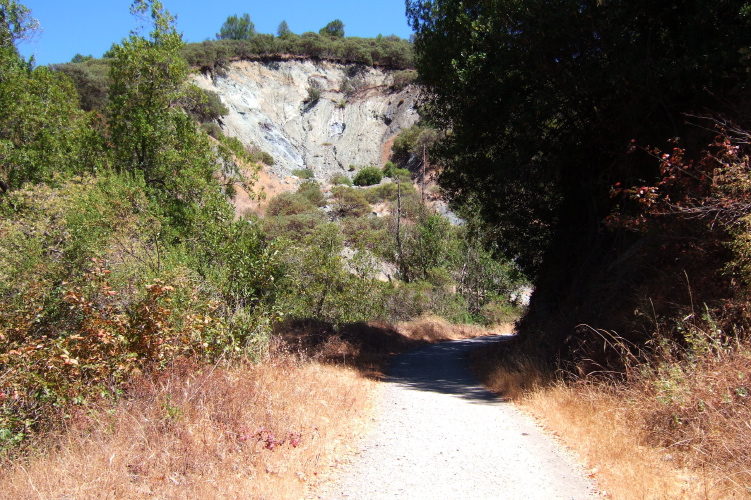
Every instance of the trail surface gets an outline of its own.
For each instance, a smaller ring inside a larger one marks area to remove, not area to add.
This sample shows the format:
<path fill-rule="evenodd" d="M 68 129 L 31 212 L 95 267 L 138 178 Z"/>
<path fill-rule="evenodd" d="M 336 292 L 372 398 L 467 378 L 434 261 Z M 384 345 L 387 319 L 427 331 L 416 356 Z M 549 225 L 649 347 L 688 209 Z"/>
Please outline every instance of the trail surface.
<path fill-rule="evenodd" d="M 485 337 L 437 344 L 395 358 L 380 399 L 374 425 L 352 462 L 342 467 L 337 480 L 318 492 L 318 499 L 407 499 L 432 500 L 455 499 L 545 499 L 598 499 L 593 483 L 585 479 L 583 471 L 568 454 L 526 416 L 479 385 L 467 367 L 466 354 L 486 342 L 496 341 L 499 337 Z"/>

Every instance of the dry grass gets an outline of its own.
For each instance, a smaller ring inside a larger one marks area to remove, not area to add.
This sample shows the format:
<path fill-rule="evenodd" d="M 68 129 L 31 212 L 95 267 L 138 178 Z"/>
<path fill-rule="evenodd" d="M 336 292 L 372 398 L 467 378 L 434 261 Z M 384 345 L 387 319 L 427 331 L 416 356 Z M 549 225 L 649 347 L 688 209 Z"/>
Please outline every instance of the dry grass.
<path fill-rule="evenodd" d="M 655 360 L 634 370 L 625 382 L 583 380 L 562 382 L 530 358 L 516 357 L 497 347 L 475 354 L 474 365 L 490 389 L 517 402 L 520 407 L 533 415 L 548 429 L 579 455 L 609 499 L 715 499 L 751 497 L 749 466 L 751 450 L 751 412 L 744 396 L 751 371 L 751 355 L 742 349 L 734 349 L 723 354 L 709 353 L 699 359 L 668 362 Z"/>
<path fill-rule="evenodd" d="M 358 422 L 368 413 L 373 384 L 348 367 L 323 365 L 282 356 L 257 365 L 247 364 L 226 368 L 199 367 L 186 364 L 155 380 L 142 379 L 135 386 L 133 397 L 110 410 L 95 411 L 86 416 L 78 416 L 62 436 L 50 436 L 46 448 L 37 455 L 8 465 L 2 471 L 0 498 L 18 499 L 33 498 L 301 498 L 310 483 L 317 483 L 359 430 Z"/>
<path fill-rule="evenodd" d="M 397 331 L 404 336 L 413 340 L 431 343 L 439 342 L 449 340 L 455 340 L 508 333 L 512 330 L 512 325 L 500 325 L 493 329 L 488 329 L 475 325 L 469 325 L 453 324 L 440 317 L 430 316 L 425 316 L 412 321 L 401 323 L 396 327 Z"/>
<path fill-rule="evenodd" d="M 317 322 L 289 322 L 279 328 L 268 357 L 262 364 L 240 363 L 233 366 L 203 366 L 184 360 L 159 375 L 134 379 L 129 397 L 113 407 L 95 408 L 70 416 L 64 430 L 47 436 L 29 457 L 4 464 L 0 470 L 0 499 L 77 498 L 249 498 L 282 499 L 305 497 L 310 488 L 326 480 L 330 469 L 363 431 L 378 379 L 389 356 L 430 342 L 475 336 L 486 331 L 472 327 L 451 325 L 437 318 L 426 318 L 394 327 L 386 324 L 355 324 L 336 331 L 328 324 Z"/>

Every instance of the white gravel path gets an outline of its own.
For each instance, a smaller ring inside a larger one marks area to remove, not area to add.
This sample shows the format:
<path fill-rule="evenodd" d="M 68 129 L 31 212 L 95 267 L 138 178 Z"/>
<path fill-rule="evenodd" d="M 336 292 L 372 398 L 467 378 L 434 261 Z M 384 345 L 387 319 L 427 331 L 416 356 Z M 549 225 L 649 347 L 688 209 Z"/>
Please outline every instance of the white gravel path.
<path fill-rule="evenodd" d="M 318 498 L 329 500 L 340 499 L 409 499 L 430 500 L 453 499 L 545 499 L 597 499 L 596 489 L 570 455 L 540 429 L 531 419 L 480 386 L 467 367 L 466 354 L 484 342 L 495 341 L 496 336 L 437 344 L 395 358 L 381 396 L 373 428 L 363 442 L 357 455 L 338 472 L 338 480 L 318 491 Z"/>

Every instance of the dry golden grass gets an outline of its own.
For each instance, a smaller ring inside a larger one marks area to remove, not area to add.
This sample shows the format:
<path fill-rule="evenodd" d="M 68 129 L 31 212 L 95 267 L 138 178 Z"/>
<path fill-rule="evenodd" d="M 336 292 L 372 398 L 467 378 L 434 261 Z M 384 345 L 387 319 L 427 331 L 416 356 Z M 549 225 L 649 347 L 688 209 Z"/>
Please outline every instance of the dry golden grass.
<path fill-rule="evenodd" d="M 35 498 L 302 498 L 309 484 L 319 482 L 332 463 L 359 431 L 359 423 L 367 413 L 374 384 L 348 367 L 323 365 L 282 356 L 257 365 L 247 364 L 226 368 L 197 367 L 187 364 L 156 380 L 140 379 L 131 399 L 108 411 L 93 412 L 85 417 L 79 416 L 61 436 L 50 436 L 46 448 L 36 456 L 7 465 L 2 471 L 0 498 L 16 499 Z"/>
<path fill-rule="evenodd" d="M 398 324 L 396 330 L 405 337 L 415 340 L 429 343 L 470 338 L 507 333 L 511 331 L 513 325 L 500 325 L 493 329 L 488 329 L 475 325 L 469 325 L 453 324 L 440 317 L 432 316 L 424 316 L 415 320 Z"/>
<path fill-rule="evenodd" d="M 317 322 L 289 322 L 279 328 L 266 361 L 257 364 L 241 363 L 230 366 L 201 366 L 186 360 L 155 376 L 142 376 L 133 382 L 129 396 L 114 407 L 97 408 L 71 416 L 63 430 L 45 437 L 30 457 L 6 463 L 0 469 L 0 499 L 77 498 L 252 498 L 275 499 L 304 498 L 310 489 L 326 479 L 331 466 L 350 450 L 350 445 L 363 430 L 378 380 L 390 355 L 432 342 L 476 336 L 487 332 L 479 328 L 451 324 L 436 318 L 424 318 L 395 327 L 381 323 L 349 325 L 336 332 L 329 324 Z"/>
<path fill-rule="evenodd" d="M 512 400 L 539 420 L 546 428 L 580 456 L 603 491 L 612 499 L 718 499 L 751 497 L 748 462 L 751 451 L 751 415 L 744 398 L 730 397 L 747 382 L 751 357 L 737 351 L 720 359 L 711 357 L 681 365 L 678 361 L 668 364 L 671 371 L 643 369 L 632 373 L 628 382 L 588 381 L 558 381 L 531 358 L 511 355 L 495 347 L 474 354 L 474 367 L 490 389 Z"/>

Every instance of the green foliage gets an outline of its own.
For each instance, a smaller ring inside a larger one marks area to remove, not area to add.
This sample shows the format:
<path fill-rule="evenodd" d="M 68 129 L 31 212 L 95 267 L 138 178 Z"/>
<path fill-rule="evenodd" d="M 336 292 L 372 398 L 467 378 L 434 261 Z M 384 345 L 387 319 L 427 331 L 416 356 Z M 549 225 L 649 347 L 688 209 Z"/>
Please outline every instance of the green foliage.
<path fill-rule="evenodd" d="M 308 197 L 300 193 L 295 193 L 285 192 L 276 196 L 270 200 L 266 210 L 267 217 L 281 216 L 301 214 L 307 212 L 312 211 L 317 209 L 316 204 L 312 203 Z"/>
<path fill-rule="evenodd" d="M 347 176 L 343 174 L 333 176 L 330 180 L 331 185 L 342 185 L 351 186 L 352 184 L 352 180 Z"/>
<path fill-rule="evenodd" d="M 407 69 L 405 70 L 397 71 L 392 74 L 392 83 L 390 87 L 393 91 L 398 92 L 410 85 L 415 84 L 418 75 L 416 71 L 411 69 Z"/>
<path fill-rule="evenodd" d="M 322 95 L 322 91 L 318 85 L 313 84 L 307 87 L 307 96 L 304 102 L 310 107 L 314 106 L 318 102 Z"/>
<path fill-rule="evenodd" d="M 82 63 L 93 60 L 94 59 L 93 55 L 91 55 L 85 56 L 79 53 L 78 53 L 73 56 L 73 57 L 70 62 L 71 63 Z"/>
<path fill-rule="evenodd" d="M 747 19 L 740 14 L 743 2 L 725 1 L 702 4 L 695 9 L 675 10 L 673 4 L 638 1 L 625 3 L 565 1 L 553 4 L 541 1 L 522 4 L 507 0 L 471 3 L 449 0 L 408 2 L 408 16 L 416 34 L 417 67 L 429 98 L 425 108 L 431 120 L 451 132 L 438 153 L 444 164 L 442 185 L 459 200 L 477 199 L 486 219 L 497 228 L 501 249 L 518 257 L 527 271 L 538 270 L 549 243 L 557 248 L 548 255 L 576 260 L 604 250 L 607 245 L 598 236 L 601 222 L 610 211 L 609 189 L 614 182 L 633 183 L 656 176 L 657 163 L 647 155 L 629 153 L 628 144 L 662 144 L 668 136 L 695 140 L 700 134 L 682 117 L 707 111 L 736 113 L 729 101 L 746 100 L 746 89 L 737 85 L 746 79 L 737 52 L 751 42 Z M 547 269 L 570 270 L 580 266 L 560 261 Z M 580 235 L 567 251 L 561 250 L 572 234 Z M 577 279 L 561 274 L 557 283 L 573 283 Z M 550 293 L 561 294 L 559 286 L 551 285 Z M 554 232 L 562 240 L 551 243 Z"/>
<path fill-rule="evenodd" d="M 387 67 L 397 69 L 411 68 L 413 64 L 413 51 L 411 42 L 395 37 L 367 38 L 348 37 L 344 38 L 322 36 L 316 33 L 310 32 L 299 35 L 290 33 L 282 38 L 271 35 L 257 34 L 249 40 L 230 40 L 226 39 L 187 44 L 182 50 L 183 56 L 190 65 L 207 72 L 221 71 L 228 66 L 230 59 L 245 59 L 270 58 L 292 55 L 362 65 Z"/>
<path fill-rule="evenodd" d="M 332 196 L 334 208 L 341 217 L 360 217 L 371 211 L 371 207 L 361 190 L 346 186 L 340 185 L 332 188 Z"/>
<path fill-rule="evenodd" d="M 355 251 L 350 259 L 343 256 L 344 249 L 338 227 L 333 224 L 326 224 L 319 227 L 300 244 L 289 246 L 283 253 L 283 258 L 287 264 L 287 277 L 283 285 L 287 291 L 282 300 L 282 308 L 290 312 L 291 317 L 304 318 L 312 318 L 331 322 L 338 325 L 360 321 L 364 321 L 382 316 L 382 294 L 383 284 L 375 279 L 373 275 L 374 261 L 367 251 Z"/>
<path fill-rule="evenodd" d="M 380 183 L 383 176 L 383 172 L 379 168 L 372 166 L 361 169 L 353 179 L 354 185 L 359 186 L 367 186 Z"/>
<path fill-rule="evenodd" d="M 153 24 L 149 39 L 132 34 L 120 44 L 113 46 L 110 74 L 111 83 L 109 111 L 116 167 L 121 172 L 142 171 L 148 184 L 166 184 L 178 168 L 173 152 L 182 145 L 175 141 L 179 131 L 185 134 L 189 125 L 182 114 L 175 111 L 170 105 L 182 97 L 183 84 L 187 75 L 187 68 L 179 53 L 183 44 L 181 36 L 174 27 L 174 18 L 162 9 L 159 1 L 136 0 L 130 10 L 134 15 L 150 13 Z"/>
<path fill-rule="evenodd" d="M 388 231 L 388 220 L 384 217 L 348 217 L 340 220 L 340 225 L 343 238 L 346 245 L 351 248 L 365 249 L 377 256 L 383 256 L 387 254 L 390 243 Z"/>
<path fill-rule="evenodd" d="M 196 207 L 190 232 L 174 223 L 158 199 L 154 199 L 141 176 L 103 174 L 97 177 L 71 180 L 54 189 L 44 185 L 11 192 L 0 199 L 0 230 L 5 236 L 0 242 L 0 363 L 6 375 L 0 383 L 0 392 L 18 397 L 3 399 L 0 426 L 20 439 L 45 426 L 54 425 L 58 407 L 96 401 L 103 394 L 120 392 L 134 372 L 162 368 L 181 355 L 209 361 L 225 356 L 260 354 L 275 313 L 275 283 L 281 278 L 276 248 L 264 241 L 256 224 L 247 220 L 235 220 L 231 206 L 222 198 L 209 199 L 202 209 Z M 171 236 L 177 232 L 184 236 L 177 240 Z"/>
<path fill-rule="evenodd" d="M 418 123 L 407 129 L 402 130 L 395 139 L 392 148 L 392 157 L 397 164 L 406 165 L 412 156 L 422 159 L 423 152 L 430 152 L 434 146 L 441 138 L 441 134 L 434 128 L 421 123 Z"/>
<path fill-rule="evenodd" d="M 398 179 L 403 182 L 407 182 L 411 181 L 411 172 L 407 169 L 399 168 L 394 162 L 388 161 L 383 168 L 383 174 L 385 177 L 389 177 L 393 179 Z"/>
<path fill-rule="evenodd" d="M 284 19 L 279 25 L 276 33 L 277 37 L 281 38 L 283 39 L 288 37 L 293 34 L 289 27 L 287 22 Z"/>
<path fill-rule="evenodd" d="M 344 27 L 344 23 L 339 19 L 335 19 L 327 24 L 327 25 L 318 32 L 322 36 L 338 38 L 343 38 L 345 35 Z"/>
<path fill-rule="evenodd" d="M 263 231 L 267 239 L 271 241 L 278 240 L 297 240 L 302 237 L 312 234 L 320 226 L 329 222 L 328 218 L 325 213 L 318 210 L 312 210 L 312 207 L 308 206 L 306 210 L 288 215 L 283 215 L 267 216 L 262 222 Z"/>
<path fill-rule="evenodd" d="M 0 48 L 0 178 L 13 188 L 20 187 L 23 183 L 49 181 L 57 174 L 69 174 L 81 170 L 75 159 L 79 152 L 77 148 L 84 125 L 83 115 L 79 110 L 74 88 L 67 78 L 44 67 L 31 70 L 17 54 L 14 47 Z"/>
<path fill-rule="evenodd" d="M 306 169 L 295 169 L 291 171 L 292 175 L 294 175 L 302 179 L 313 179 L 315 175 L 313 171 L 308 168 L 304 168 Z"/>
<path fill-rule="evenodd" d="M 253 38 L 256 33 L 254 24 L 251 20 L 249 14 L 245 13 L 240 18 L 236 15 L 229 16 L 220 28 L 220 32 L 216 34 L 216 38 L 220 40 L 226 39 L 229 40 L 249 40 Z"/>
<path fill-rule="evenodd" d="M 202 124 L 219 120 L 222 116 L 226 115 L 229 111 L 222 103 L 217 93 L 213 91 L 202 89 L 191 83 L 185 90 L 180 103 L 184 110 L 195 120 Z"/>
<path fill-rule="evenodd" d="M 77 62 L 62 64 L 50 65 L 51 69 L 65 74 L 71 79 L 78 93 L 81 108 L 85 111 L 100 111 L 106 108 L 108 101 L 108 91 L 110 83 L 109 76 L 109 61 L 105 59 L 82 58 Z"/>
<path fill-rule="evenodd" d="M 404 182 L 401 183 L 401 188 L 397 183 L 393 182 L 371 187 L 365 191 L 365 196 L 369 203 L 374 204 L 386 201 L 396 202 L 399 195 L 399 191 L 401 190 L 401 195 L 405 200 L 414 198 L 417 194 L 417 191 L 412 183 Z"/>
<path fill-rule="evenodd" d="M 201 124 L 201 129 L 208 135 L 218 140 L 223 137 L 223 133 L 220 126 L 218 124 L 211 122 Z"/>
<path fill-rule="evenodd" d="M 214 176 L 218 164 L 228 184 L 244 181 L 235 163 L 236 158 L 247 158 L 237 140 L 221 138 L 218 144 L 212 144 L 191 119 L 172 104 L 176 102 L 194 102 L 189 91 L 186 95 L 187 66 L 179 53 L 184 43 L 174 24 L 174 18 L 162 8 L 159 1 L 136 0 L 130 10 L 135 14 L 150 14 L 152 31 L 149 40 L 133 34 L 119 45 L 112 47 L 110 103 L 108 108 L 113 164 L 118 173 L 142 176 L 153 195 L 163 197 L 163 205 L 175 222 L 175 227 L 181 227 L 188 233 L 198 221 L 200 211 L 213 204 L 220 194 Z M 192 89 L 193 96 L 199 92 Z M 178 230 L 174 236 L 180 238 Z"/>
<path fill-rule="evenodd" d="M 5 49 L 14 48 L 17 43 L 31 36 L 38 30 L 39 24 L 37 20 L 31 16 L 31 12 L 28 8 L 14 0 L 0 0 L 0 48 Z"/>
<path fill-rule="evenodd" d="M 300 184 L 297 190 L 297 194 L 301 195 L 308 199 L 312 204 L 318 207 L 322 207 L 326 204 L 325 197 L 320 188 L 320 184 L 314 180 L 306 180 Z"/>
<path fill-rule="evenodd" d="M 391 177 L 391 175 L 394 169 L 399 167 L 392 161 L 387 161 L 383 168 L 383 175 L 387 177 Z"/>

